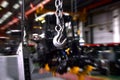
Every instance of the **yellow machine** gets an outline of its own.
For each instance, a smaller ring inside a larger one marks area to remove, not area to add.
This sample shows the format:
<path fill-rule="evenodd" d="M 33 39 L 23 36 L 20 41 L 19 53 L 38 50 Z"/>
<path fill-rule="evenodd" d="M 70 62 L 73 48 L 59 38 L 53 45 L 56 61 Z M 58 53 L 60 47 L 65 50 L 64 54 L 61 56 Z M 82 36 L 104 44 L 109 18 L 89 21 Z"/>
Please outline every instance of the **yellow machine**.
<path fill-rule="evenodd" d="M 80 71 L 80 68 L 76 66 L 70 69 L 70 72 L 77 75 L 78 79 L 79 80 L 85 80 L 85 77 L 95 68 L 89 65 L 87 66 L 86 67 L 83 71 Z"/>
<path fill-rule="evenodd" d="M 78 80 L 85 80 L 85 77 L 95 68 L 89 65 L 87 66 L 86 67 L 83 71 L 80 71 L 80 68 L 76 66 L 75 66 L 68 71 L 69 72 L 73 74 L 77 75 Z M 50 70 L 49 66 L 50 65 L 46 64 L 44 69 L 47 71 L 49 71 L 53 73 L 53 76 L 57 76 L 54 74 L 56 74 L 55 71 Z"/>

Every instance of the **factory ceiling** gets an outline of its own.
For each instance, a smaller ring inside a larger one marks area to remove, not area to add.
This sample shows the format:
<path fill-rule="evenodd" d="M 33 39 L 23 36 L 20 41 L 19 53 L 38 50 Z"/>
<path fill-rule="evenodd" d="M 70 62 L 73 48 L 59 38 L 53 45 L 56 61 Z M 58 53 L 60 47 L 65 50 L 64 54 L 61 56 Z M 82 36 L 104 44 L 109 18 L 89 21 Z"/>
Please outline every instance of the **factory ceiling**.
<path fill-rule="evenodd" d="M 20 19 L 21 15 L 20 16 L 21 12 L 21 5 L 23 0 L 0 0 L 0 36 L 5 36 L 5 34 L 6 30 L 10 29 L 11 27 L 11 29 L 18 28 L 20 29 L 20 25 L 21 17 Z M 115 2 L 120 0 L 63 0 L 63 11 L 70 13 L 73 13 L 78 12 L 84 9 L 91 10 L 92 10 L 99 7 L 104 6 L 108 4 L 114 3 Z M 49 11 L 55 11 L 55 0 L 25 0 L 25 18 L 29 19 L 29 21 L 34 19 L 32 19 L 34 16 L 35 12 L 39 9 L 41 10 L 37 12 L 40 14 L 42 14 Z"/>

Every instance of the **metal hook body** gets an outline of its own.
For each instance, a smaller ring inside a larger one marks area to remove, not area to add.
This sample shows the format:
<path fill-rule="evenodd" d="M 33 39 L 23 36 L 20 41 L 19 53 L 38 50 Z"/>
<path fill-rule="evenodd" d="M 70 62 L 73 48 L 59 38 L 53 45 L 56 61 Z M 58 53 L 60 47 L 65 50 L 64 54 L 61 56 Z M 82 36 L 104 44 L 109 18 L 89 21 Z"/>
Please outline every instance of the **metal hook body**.
<path fill-rule="evenodd" d="M 63 14 L 62 3 L 63 5 L 63 0 L 55 0 L 56 11 L 55 16 L 56 14 L 56 24 L 57 24 L 55 28 L 55 29 L 57 33 L 54 37 L 53 39 L 53 43 L 55 47 L 60 48 L 61 48 L 65 45 L 66 39 L 67 38 L 62 39 L 63 37 L 64 23 Z"/>
<path fill-rule="evenodd" d="M 66 38 L 62 40 L 62 35 L 63 37 L 62 31 L 63 33 L 63 28 L 61 26 L 59 30 L 57 29 L 57 25 L 55 28 L 56 32 L 57 30 L 57 35 L 53 38 L 53 42 L 54 46 L 58 48 L 62 48 L 65 44 L 66 40 Z"/>

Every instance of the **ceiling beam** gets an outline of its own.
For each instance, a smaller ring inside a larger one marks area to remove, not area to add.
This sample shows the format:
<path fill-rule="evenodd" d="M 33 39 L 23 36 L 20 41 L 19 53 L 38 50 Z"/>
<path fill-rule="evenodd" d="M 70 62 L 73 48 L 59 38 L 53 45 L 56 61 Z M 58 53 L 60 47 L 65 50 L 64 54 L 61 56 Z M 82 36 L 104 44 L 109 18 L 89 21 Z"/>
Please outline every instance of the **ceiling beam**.
<path fill-rule="evenodd" d="M 25 12 L 25 16 L 27 16 L 31 14 L 35 11 L 40 7 L 42 7 L 46 4 L 52 0 L 45 0 L 43 1 L 34 7 L 30 9 Z M 19 18 L 15 18 L 13 19 L 5 25 L 0 27 L 0 30 L 5 30 L 11 26 L 21 20 Z"/>
<path fill-rule="evenodd" d="M 81 9 L 83 12 L 83 9 L 86 9 L 87 11 L 95 8 L 106 4 L 112 2 L 112 0 L 100 0 L 100 1 L 93 3 Z M 27 16 L 31 14 L 35 11 L 40 7 L 45 7 L 43 6 L 52 0 L 45 0 L 43 1 L 39 4 L 25 12 L 26 17 Z M 0 30 L 5 30 L 12 25 L 18 22 L 19 21 L 21 20 L 19 18 L 15 18 L 9 22 L 5 25 L 0 27 Z M 44 10 L 40 13 L 44 13 L 48 11 L 46 9 L 44 12 Z M 78 14 L 82 11 L 78 11 L 78 13 L 76 14 Z M 69 11 L 69 13 L 70 13 L 70 12 Z"/>

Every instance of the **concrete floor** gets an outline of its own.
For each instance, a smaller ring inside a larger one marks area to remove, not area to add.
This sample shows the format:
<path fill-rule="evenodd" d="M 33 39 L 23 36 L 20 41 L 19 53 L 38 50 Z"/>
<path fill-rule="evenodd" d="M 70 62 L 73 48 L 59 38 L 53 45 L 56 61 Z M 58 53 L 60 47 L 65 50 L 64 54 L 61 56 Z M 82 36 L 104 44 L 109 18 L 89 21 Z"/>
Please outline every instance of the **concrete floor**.
<path fill-rule="evenodd" d="M 53 77 L 51 73 L 47 73 L 41 74 L 35 73 L 33 74 L 32 75 L 32 80 L 66 80 L 61 78 L 55 77 Z"/>
<path fill-rule="evenodd" d="M 53 77 L 48 77 L 50 78 L 38 79 L 39 80 L 66 80 L 64 79 Z"/>

